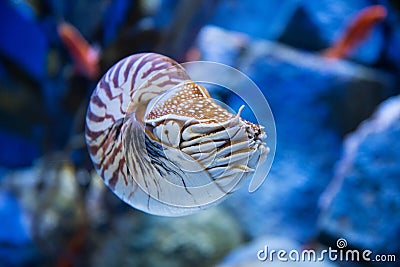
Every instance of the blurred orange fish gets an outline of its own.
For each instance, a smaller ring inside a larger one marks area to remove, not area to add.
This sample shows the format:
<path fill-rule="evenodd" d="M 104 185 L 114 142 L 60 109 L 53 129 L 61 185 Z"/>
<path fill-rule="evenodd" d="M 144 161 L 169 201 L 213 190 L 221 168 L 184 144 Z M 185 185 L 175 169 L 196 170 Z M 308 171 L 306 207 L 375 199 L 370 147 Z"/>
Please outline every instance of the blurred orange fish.
<path fill-rule="evenodd" d="M 75 27 L 68 23 L 64 22 L 58 26 L 58 33 L 63 43 L 66 47 L 72 58 L 75 64 L 76 70 L 82 75 L 92 80 L 98 78 L 100 70 L 99 69 L 99 50 L 92 47 L 85 39 Z"/>
<path fill-rule="evenodd" d="M 323 55 L 328 58 L 339 59 L 348 57 L 352 51 L 370 35 L 373 27 L 378 23 L 384 20 L 387 15 L 387 11 L 385 7 L 381 5 L 374 5 L 365 8 L 360 11 L 356 14 L 354 19 L 345 31 L 344 35 L 331 47 L 324 51 Z"/>

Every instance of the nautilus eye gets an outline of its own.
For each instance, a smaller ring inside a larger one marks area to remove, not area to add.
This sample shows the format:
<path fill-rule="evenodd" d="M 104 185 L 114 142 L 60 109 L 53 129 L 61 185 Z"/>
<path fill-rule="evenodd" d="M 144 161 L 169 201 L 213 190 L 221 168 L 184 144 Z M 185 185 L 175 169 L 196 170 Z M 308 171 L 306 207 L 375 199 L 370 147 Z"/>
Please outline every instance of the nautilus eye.
<path fill-rule="evenodd" d="M 241 118 L 242 106 L 236 113 L 228 110 L 220 103 L 212 98 L 205 87 L 194 81 L 183 67 L 167 57 L 152 53 L 146 53 L 131 56 L 120 61 L 107 72 L 98 84 L 91 98 L 86 119 L 86 138 L 91 158 L 97 171 L 115 194 L 133 207 L 152 214 L 171 216 L 178 216 L 192 213 L 219 203 L 228 195 L 241 186 L 246 180 L 267 157 L 270 149 L 265 143 L 266 135 L 262 126 L 251 123 Z"/>

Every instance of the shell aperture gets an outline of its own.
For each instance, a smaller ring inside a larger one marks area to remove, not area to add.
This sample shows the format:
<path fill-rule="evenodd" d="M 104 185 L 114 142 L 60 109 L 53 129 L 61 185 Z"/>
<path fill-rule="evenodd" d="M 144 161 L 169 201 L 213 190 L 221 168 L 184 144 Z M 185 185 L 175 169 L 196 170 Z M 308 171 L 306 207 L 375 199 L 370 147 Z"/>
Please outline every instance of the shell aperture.
<path fill-rule="evenodd" d="M 86 120 L 86 139 L 91 158 L 97 171 L 104 181 L 117 196 L 135 208 L 153 214 L 167 216 L 179 216 L 189 214 L 214 205 L 220 202 L 227 196 L 242 185 L 258 166 L 265 160 L 270 149 L 265 143 L 266 135 L 263 127 L 240 118 L 241 107 L 236 115 L 226 109 L 211 97 L 206 88 L 192 81 L 184 68 L 169 58 L 155 53 L 144 53 L 130 56 L 117 63 L 101 79 L 91 97 Z"/>

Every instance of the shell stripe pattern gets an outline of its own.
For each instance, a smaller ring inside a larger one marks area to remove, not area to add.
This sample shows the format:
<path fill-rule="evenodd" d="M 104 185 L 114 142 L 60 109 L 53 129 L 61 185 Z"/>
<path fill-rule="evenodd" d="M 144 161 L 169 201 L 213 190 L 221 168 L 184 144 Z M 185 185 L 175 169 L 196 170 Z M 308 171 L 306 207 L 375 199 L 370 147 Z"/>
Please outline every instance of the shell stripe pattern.
<path fill-rule="evenodd" d="M 163 70 L 177 65 L 177 63 L 167 57 L 151 53 L 133 55 L 119 62 L 110 69 L 99 82 L 97 88 L 91 97 L 86 119 L 86 138 L 91 158 L 97 171 L 111 189 L 114 190 L 117 183 L 123 181 L 126 187 L 128 184 L 128 178 L 126 165 L 122 147 L 123 120 L 136 88 L 141 85 L 149 78 Z M 154 83 L 167 88 L 182 81 L 177 77 L 171 77 L 165 81 L 165 75 L 160 76 L 159 81 L 153 79 Z"/>

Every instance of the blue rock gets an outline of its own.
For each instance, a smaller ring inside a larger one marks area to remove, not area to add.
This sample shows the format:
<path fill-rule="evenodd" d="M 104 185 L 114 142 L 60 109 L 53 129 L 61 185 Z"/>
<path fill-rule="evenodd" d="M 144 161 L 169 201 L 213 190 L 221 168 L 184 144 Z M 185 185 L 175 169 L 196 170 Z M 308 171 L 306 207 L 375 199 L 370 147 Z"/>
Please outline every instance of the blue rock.
<path fill-rule="evenodd" d="M 214 14 L 209 23 L 227 30 L 242 32 L 247 34 L 255 38 L 263 38 L 273 40 L 277 39 L 283 31 L 285 26 L 291 18 L 299 4 L 299 0 L 280 0 L 266 1 L 234 1 L 225 0 L 220 1 Z"/>
<path fill-rule="evenodd" d="M 274 115 L 277 131 L 277 151 L 270 175 L 263 186 L 252 195 L 242 189 L 227 202 L 244 226 L 248 234 L 253 237 L 263 234 L 275 234 L 280 232 L 291 238 L 303 242 L 313 237 L 317 232 L 318 200 L 331 178 L 333 167 L 340 154 L 342 134 L 353 128 L 363 119 L 370 114 L 381 99 L 385 98 L 394 84 L 386 76 L 353 64 L 342 62 L 333 63 L 314 55 L 302 53 L 277 45 L 264 42 L 254 42 L 249 49 L 249 54 L 243 58 L 239 68 L 249 75 L 261 89 L 268 100 Z M 353 104 L 358 101 L 368 110 L 357 110 Z M 360 97 L 360 91 L 365 97 Z"/>
<path fill-rule="evenodd" d="M 197 40 L 197 45 L 201 53 L 201 57 L 205 60 L 219 62 L 231 66 L 235 66 L 241 54 L 241 50 L 247 46 L 249 40 L 248 36 L 241 33 L 235 32 L 228 32 L 218 27 L 210 25 L 207 25 L 201 29 L 198 35 Z M 218 41 L 220 40 L 224 40 L 224 42 Z"/>
<path fill-rule="evenodd" d="M 365 7 L 374 4 L 374 1 L 367 0 L 345 1 L 328 0 L 316 1 L 310 0 L 300 1 L 296 0 L 274 1 L 258 1 L 254 2 L 240 1 L 230 1 L 226 0 L 220 2 L 213 17 L 209 23 L 227 30 L 241 32 L 249 35 L 253 38 L 259 38 L 271 40 L 278 40 L 286 44 L 307 50 L 318 51 L 327 48 L 338 40 L 354 18 L 355 14 Z M 356 48 L 350 58 L 363 63 L 372 64 L 377 62 L 384 47 L 384 31 L 381 24 L 373 29 L 371 36 Z"/>
<path fill-rule="evenodd" d="M 27 2 L 23 1 L 8 1 L 9 5 L 10 5 L 18 11 L 22 16 L 28 19 L 34 19 L 36 15 L 35 16 L 35 12 L 33 9 Z"/>
<path fill-rule="evenodd" d="M 38 80 L 43 79 L 46 73 L 46 59 L 48 48 L 46 37 L 40 28 L 34 20 L 26 18 L 9 5 L 6 0 L 0 0 L 0 55 L 5 58 L 14 63 L 27 72 L 32 77 Z"/>
<path fill-rule="evenodd" d="M 18 203 L 14 196 L 2 190 L 0 193 L 0 217 L 2 218 L 0 224 L 0 266 L 25 266 L 34 260 L 35 252 L 28 230 L 27 222 L 22 213 Z"/>
<path fill-rule="evenodd" d="M 0 146 L 5 153 L 0 153 L 0 166 L 9 168 L 13 168 L 27 166 L 31 165 L 34 160 L 40 156 L 41 151 L 38 145 L 34 142 L 25 138 L 20 137 L 9 132 L 4 131 L 0 130 Z"/>
<path fill-rule="evenodd" d="M 92 255 L 91 266 L 105 267 L 122 266 L 148 266 L 183 267 L 190 266 L 194 267 L 207 266 L 214 266 L 221 258 L 238 245 L 242 239 L 240 229 L 231 216 L 220 208 L 212 208 L 200 213 L 179 218 L 170 218 L 131 213 L 124 216 L 120 216 L 107 234 L 101 241 Z"/>
<path fill-rule="evenodd" d="M 26 227 L 26 225 L 23 225 L 23 221 L 18 203 L 15 198 L 11 195 L 3 192 L 1 192 L 0 199 L 0 212 L 2 220 L 1 223 L 0 240 L 11 244 L 16 245 L 25 243 L 30 240 Z"/>
<path fill-rule="evenodd" d="M 260 88 L 268 100 L 275 119 L 277 134 L 277 149 L 274 163 L 265 184 L 254 194 L 248 194 L 246 186 L 231 196 L 225 203 L 231 212 L 235 215 L 247 234 L 251 237 L 281 233 L 294 240 L 304 242 L 314 237 L 317 233 L 318 201 L 320 195 L 325 189 L 333 174 L 333 167 L 340 155 L 343 135 L 355 127 L 371 114 L 380 101 L 386 97 L 393 89 L 393 77 L 352 63 L 341 61 L 329 61 L 317 55 L 300 52 L 271 42 L 249 40 L 238 58 L 234 55 L 228 60 L 235 62 L 234 66 L 248 75 Z M 203 49 L 216 50 L 224 46 L 226 38 L 215 38 L 209 46 L 203 45 Z M 227 104 L 235 111 L 242 104 L 235 97 L 231 97 Z M 212 55 L 212 60 L 218 61 L 218 54 L 201 51 L 203 56 Z M 245 118 L 251 120 L 251 114 L 244 113 Z"/>
<path fill-rule="evenodd" d="M 345 140 L 343 155 L 337 166 L 334 179 L 321 200 L 323 210 L 320 227 L 322 231 L 333 237 L 344 237 L 351 245 L 364 249 L 369 249 L 376 253 L 400 253 L 399 235 L 400 231 L 400 163 L 400 143 L 398 142 L 400 134 L 400 95 L 385 101 L 371 118 L 366 121 Z"/>

